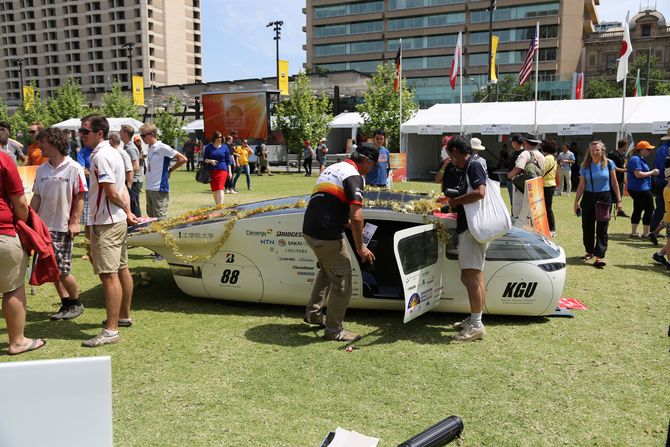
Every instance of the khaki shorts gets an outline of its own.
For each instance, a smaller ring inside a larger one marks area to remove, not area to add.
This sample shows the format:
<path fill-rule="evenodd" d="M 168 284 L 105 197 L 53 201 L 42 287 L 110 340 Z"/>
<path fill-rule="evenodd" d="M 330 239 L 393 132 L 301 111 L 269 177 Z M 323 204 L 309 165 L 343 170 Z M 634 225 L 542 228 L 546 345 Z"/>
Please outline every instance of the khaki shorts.
<path fill-rule="evenodd" d="M 127 248 L 127 225 L 126 220 L 112 224 L 102 225 L 93 225 L 90 229 L 90 256 L 95 274 L 117 273 L 121 269 L 126 268 L 128 263 Z"/>
<path fill-rule="evenodd" d="M 670 224 L 670 182 L 669 185 L 664 188 L 663 193 L 664 200 L 665 204 L 665 208 L 664 217 L 663 219 L 665 223 Z"/>
<path fill-rule="evenodd" d="M 25 276 L 29 260 L 29 256 L 22 247 L 20 240 L 17 236 L 0 235 L 0 258 L 2 261 L 0 264 L 0 293 L 12 292 L 25 284 Z"/>
<path fill-rule="evenodd" d="M 473 269 L 483 271 L 485 260 L 485 254 L 488 247 L 488 243 L 480 243 L 472 236 L 469 230 L 467 230 L 459 234 L 458 244 L 458 250 L 459 256 L 458 258 L 460 269 Z"/>
<path fill-rule="evenodd" d="M 159 220 L 163 220 L 167 218 L 167 212 L 169 201 L 169 192 L 164 192 L 146 190 L 146 209 L 148 217 L 153 217 Z"/>

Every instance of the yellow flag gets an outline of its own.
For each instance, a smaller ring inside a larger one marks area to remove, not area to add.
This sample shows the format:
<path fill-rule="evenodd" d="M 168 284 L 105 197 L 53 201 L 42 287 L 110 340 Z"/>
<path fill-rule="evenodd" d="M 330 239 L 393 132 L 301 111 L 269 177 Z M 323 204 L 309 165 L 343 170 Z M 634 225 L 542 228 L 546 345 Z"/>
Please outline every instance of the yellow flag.
<path fill-rule="evenodd" d="M 289 76 L 288 72 L 289 68 L 287 60 L 279 60 L 279 86 L 280 94 L 285 95 L 289 95 Z"/>
<path fill-rule="evenodd" d="M 34 102 L 35 96 L 34 87 L 25 85 L 21 88 L 23 88 L 24 104 L 24 108 L 25 110 L 29 110 L 34 108 Z"/>
<path fill-rule="evenodd" d="M 144 81 L 142 76 L 132 76 L 132 85 L 133 93 L 132 91 L 133 99 L 133 104 L 135 105 L 144 106 Z"/>
<path fill-rule="evenodd" d="M 490 63 L 491 69 L 490 78 L 493 83 L 497 83 L 498 80 L 496 74 L 496 58 L 497 48 L 499 40 L 499 36 L 493 35 L 491 45 L 491 65 Z"/>

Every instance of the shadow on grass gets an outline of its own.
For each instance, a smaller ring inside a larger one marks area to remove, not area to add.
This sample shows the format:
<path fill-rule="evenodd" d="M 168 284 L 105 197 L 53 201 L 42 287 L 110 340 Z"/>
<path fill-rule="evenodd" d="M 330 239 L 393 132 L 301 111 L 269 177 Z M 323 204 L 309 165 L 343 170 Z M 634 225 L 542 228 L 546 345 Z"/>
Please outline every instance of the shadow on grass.
<path fill-rule="evenodd" d="M 615 266 L 624 269 L 633 270 L 637 270 L 645 272 L 653 272 L 663 274 L 667 274 L 669 271 L 665 267 L 655 263 L 651 264 L 652 263 L 648 264 L 636 265 L 626 264 L 619 264 Z"/>

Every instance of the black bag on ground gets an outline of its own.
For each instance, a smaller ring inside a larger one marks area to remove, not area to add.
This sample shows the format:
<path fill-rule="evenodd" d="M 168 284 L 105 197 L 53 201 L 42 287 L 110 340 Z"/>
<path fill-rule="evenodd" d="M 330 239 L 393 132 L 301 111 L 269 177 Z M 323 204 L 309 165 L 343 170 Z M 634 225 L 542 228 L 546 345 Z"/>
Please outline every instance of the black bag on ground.
<path fill-rule="evenodd" d="M 199 182 L 205 184 L 209 184 L 211 181 L 211 175 L 209 170 L 206 165 L 202 162 L 198 162 L 198 168 L 197 170 L 195 179 Z"/>
<path fill-rule="evenodd" d="M 463 430 L 463 421 L 457 416 L 451 416 L 441 421 L 397 446 L 399 447 L 441 447 L 451 442 L 461 434 Z"/>

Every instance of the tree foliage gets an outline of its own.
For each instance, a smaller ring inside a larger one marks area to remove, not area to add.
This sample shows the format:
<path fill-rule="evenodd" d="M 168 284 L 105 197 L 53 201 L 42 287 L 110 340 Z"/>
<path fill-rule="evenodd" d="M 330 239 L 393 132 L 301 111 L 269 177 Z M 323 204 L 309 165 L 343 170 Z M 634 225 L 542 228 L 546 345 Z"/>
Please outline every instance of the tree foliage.
<path fill-rule="evenodd" d="M 160 139 L 168 145 L 177 145 L 179 141 L 183 140 L 187 137 L 187 133 L 182 129 L 183 123 L 181 119 L 179 119 L 178 115 L 181 111 L 182 105 L 181 101 L 174 96 L 170 96 L 164 108 L 156 112 L 154 119 L 154 123 L 158 128 Z"/>
<path fill-rule="evenodd" d="M 55 122 L 51 116 L 49 111 L 48 102 L 43 100 L 38 90 L 33 83 L 32 85 L 35 91 L 34 100 L 30 103 L 23 104 L 17 108 L 13 115 L 9 119 L 13 134 L 17 136 L 20 131 L 24 136 L 28 135 L 28 129 L 31 123 L 36 122 L 42 123 L 45 127 L 49 126 Z"/>
<path fill-rule="evenodd" d="M 498 79 L 497 87 L 493 86 L 491 90 L 492 99 L 501 102 L 528 101 L 534 99 L 534 87 L 533 82 L 527 82 L 522 85 L 518 85 L 518 77 L 507 74 Z M 473 94 L 473 100 L 476 102 L 481 102 L 489 99 L 487 89 L 483 88 Z"/>
<path fill-rule="evenodd" d="M 56 122 L 60 122 L 72 118 L 80 118 L 90 113 L 90 109 L 87 103 L 87 99 L 76 79 L 72 77 L 68 77 L 66 81 L 56 91 L 55 97 L 48 101 L 47 105 L 52 119 Z"/>
<path fill-rule="evenodd" d="M 608 72 L 607 74 L 599 79 L 587 80 L 586 98 L 595 98 L 621 97 L 622 93 L 623 83 L 614 81 L 617 68 L 616 63 Z M 650 63 L 648 96 L 653 96 L 670 94 L 670 73 L 662 70 L 658 68 L 658 58 L 651 56 Z M 647 67 L 648 53 L 644 52 L 639 52 L 636 57 L 629 65 L 629 71 L 626 80 L 626 96 L 633 96 L 636 82 L 637 70 L 640 69 L 640 76 L 642 88 L 642 94 L 647 94 L 646 89 Z"/>
<path fill-rule="evenodd" d="M 393 89 L 395 68 L 392 64 L 380 64 L 372 78 L 367 84 L 367 90 L 364 96 L 364 102 L 356 106 L 358 111 L 362 114 L 364 122 L 360 129 L 364 134 L 372 136 L 376 129 L 384 130 L 389 141 L 389 149 L 393 151 L 399 151 L 400 121 L 400 95 Z M 402 104 L 402 122 L 407 121 L 417 112 L 418 106 L 414 99 L 414 92 L 408 88 L 404 80 L 401 84 Z"/>
<path fill-rule="evenodd" d="M 297 154 L 300 158 L 302 154 L 304 140 L 317 141 L 321 138 L 325 138 L 329 129 L 329 124 L 332 119 L 331 107 L 328 99 L 324 94 L 319 98 L 314 96 L 309 78 L 302 72 L 297 75 L 291 88 L 289 98 L 277 105 L 276 113 L 277 125 L 284 137 L 289 152 Z"/>
<path fill-rule="evenodd" d="M 128 94 L 124 94 L 120 83 L 116 82 L 115 81 L 110 92 L 103 94 L 101 102 L 102 102 L 101 113 L 107 117 L 129 117 L 139 119 L 140 115 L 137 107 L 133 102 L 132 96 Z"/>

